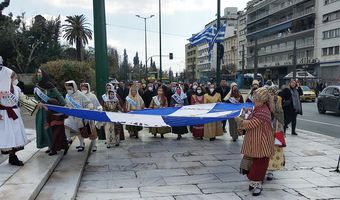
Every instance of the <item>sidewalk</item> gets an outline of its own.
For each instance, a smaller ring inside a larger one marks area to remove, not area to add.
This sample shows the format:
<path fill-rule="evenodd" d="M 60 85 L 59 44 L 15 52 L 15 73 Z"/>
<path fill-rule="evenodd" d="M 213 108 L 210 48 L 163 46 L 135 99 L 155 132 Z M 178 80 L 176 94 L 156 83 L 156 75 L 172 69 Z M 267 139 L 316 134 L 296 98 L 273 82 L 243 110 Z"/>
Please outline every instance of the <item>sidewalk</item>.
<path fill-rule="evenodd" d="M 240 150 L 242 143 L 242 138 L 236 143 L 232 142 L 228 134 L 212 142 L 205 140 L 194 140 L 190 134 L 185 135 L 181 141 L 177 141 L 174 134 L 167 134 L 165 139 L 155 138 L 144 129 L 139 140 L 127 138 L 118 148 L 107 149 L 103 141 L 99 141 L 98 152 L 90 154 L 77 194 L 77 199 L 148 199 L 171 200 L 221 199 L 225 200 L 256 199 L 266 199 L 270 200 L 281 199 L 340 199 L 340 174 L 331 172 L 337 164 L 337 160 L 340 153 L 340 139 L 334 138 L 305 131 L 299 129 L 298 136 L 287 135 L 287 148 L 285 148 L 286 166 L 283 171 L 275 172 L 275 179 L 270 182 L 265 182 L 261 197 L 254 198 L 248 190 L 248 182 L 246 178 L 238 173 L 239 164 L 241 159 Z"/>

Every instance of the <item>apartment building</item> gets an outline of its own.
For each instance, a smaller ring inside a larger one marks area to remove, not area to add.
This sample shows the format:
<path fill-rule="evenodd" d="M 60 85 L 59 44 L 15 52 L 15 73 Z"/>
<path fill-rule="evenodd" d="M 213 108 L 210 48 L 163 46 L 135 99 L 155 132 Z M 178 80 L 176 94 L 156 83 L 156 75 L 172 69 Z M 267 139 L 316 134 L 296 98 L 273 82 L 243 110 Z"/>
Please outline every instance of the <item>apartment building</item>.
<path fill-rule="evenodd" d="M 190 80 L 195 79 L 197 79 L 197 70 L 198 70 L 196 66 L 197 56 L 197 48 L 196 46 L 192 46 L 189 42 L 189 44 L 186 44 L 185 49 L 185 62 L 186 70 L 191 76 L 189 78 Z"/>
<path fill-rule="evenodd" d="M 246 60 L 247 54 L 247 40 L 246 36 L 247 30 L 247 16 L 245 12 L 244 11 L 240 11 L 238 14 L 238 19 L 237 34 L 237 38 L 238 42 L 237 47 L 238 54 L 237 55 L 238 67 L 237 65 L 238 71 L 240 71 L 242 70 L 242 66 L 246 67 L 247 65 L 247 58 Z M 244 53 L 244 61 L 242 61 L 242 57 Z M 242 63 L 243 62 L 245 63 Z"/>
<path fill-rule="evenodd" d="M 257 58 L 258 72 L 264 75 L 264 79 L 271 79 L 278 82 L 283 80 L 284 76 L 293 70 L 293 54 L 294 44 L 296 41 L 297 64 L 297 68 L 306 68 L 303 66 L 308 66 L 308 71 L 316 75 L 319 61 L 316 56 L 315 47 L 316 0 L 253 0 L 248 3 L 246 14 L 248 19 L 246 23 L 247 29 L 246 37 L 247 39 L 247 65 L 246 69 L 251 72 L 254 68 L 254 64 Z"/>
<path fill-rule="evenodd" d="M 340 83 L 340 52 L 339 48 L 340 44 L 340 0 L 319 0 L 317 5 L 316 32 L 316 39 L 315 37 L 316 45 L 315 50 L 316 56 L 319 60 L 319 64 L 318 75 L 320 81 L 330 84 Z"/>

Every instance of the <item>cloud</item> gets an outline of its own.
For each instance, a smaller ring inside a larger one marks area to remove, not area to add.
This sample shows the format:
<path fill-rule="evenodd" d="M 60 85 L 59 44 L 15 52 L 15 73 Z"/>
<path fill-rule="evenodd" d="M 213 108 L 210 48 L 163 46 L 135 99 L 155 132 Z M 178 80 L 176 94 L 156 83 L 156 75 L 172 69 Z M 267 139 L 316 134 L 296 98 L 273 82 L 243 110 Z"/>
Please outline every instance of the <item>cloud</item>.
<path fill-rule="evenodd" d="M 158 12 L 158 1 L 156 0 L 106 0 L 106 12 L 110 14 L 114 14 L 119 13 L 119 14 L 126 13 L 132 14 L 138 13 L 149 14 Z M 202 12 L 207 11 L 212 12 L 216 11 L 216 5 L 215 0 L 162 0 L 162 10 L 163 14 L 175 14 L 178 12 Z M 53 6 L 60 7 L 66 7 L 68 8 L 73 7 L 79 9 L 92 10 L 93 5 L 91 0 L 46 0 L 46 3 L 52 4 Z M 246 1 L 243 0 L 236 3 L 235 2 L 231 3 L 229 0 L 228 4 L 226 1 L 222 2 L 222 8 L 226 6 L 245 6 Z"/>

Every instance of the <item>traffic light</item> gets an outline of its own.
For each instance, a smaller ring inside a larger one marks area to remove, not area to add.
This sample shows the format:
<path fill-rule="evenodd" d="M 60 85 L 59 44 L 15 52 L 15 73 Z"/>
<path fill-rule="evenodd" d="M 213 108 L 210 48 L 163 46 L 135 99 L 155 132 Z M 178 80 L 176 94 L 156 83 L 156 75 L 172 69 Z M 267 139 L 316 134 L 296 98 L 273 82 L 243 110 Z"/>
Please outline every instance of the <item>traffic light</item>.
<path fill-rule="evenodd" d="M 169 53 L 169 59 L 172 60 L 173 60 L 173 53 Z"/>

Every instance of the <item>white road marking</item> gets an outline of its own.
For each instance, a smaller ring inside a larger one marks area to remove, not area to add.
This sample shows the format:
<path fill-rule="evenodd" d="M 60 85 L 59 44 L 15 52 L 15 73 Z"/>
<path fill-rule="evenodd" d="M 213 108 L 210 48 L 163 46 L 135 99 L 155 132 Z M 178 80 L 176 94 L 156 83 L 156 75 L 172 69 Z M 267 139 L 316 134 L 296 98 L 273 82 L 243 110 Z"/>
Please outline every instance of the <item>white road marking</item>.
<path fill-rule="evenodd" d="M 298 120 L 303 121 L 305 121 L 315 123 L 324 125 L 328 125 L 338 127 L 340 128 L 340 125 L 328 123 L 322 122 L 311 120 L 298 118 Z"/>

